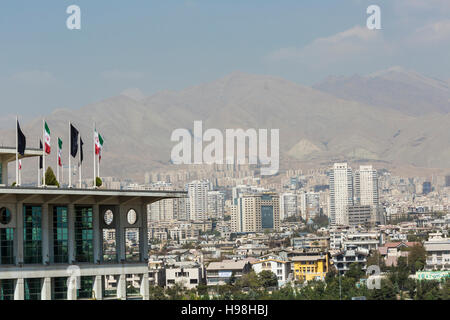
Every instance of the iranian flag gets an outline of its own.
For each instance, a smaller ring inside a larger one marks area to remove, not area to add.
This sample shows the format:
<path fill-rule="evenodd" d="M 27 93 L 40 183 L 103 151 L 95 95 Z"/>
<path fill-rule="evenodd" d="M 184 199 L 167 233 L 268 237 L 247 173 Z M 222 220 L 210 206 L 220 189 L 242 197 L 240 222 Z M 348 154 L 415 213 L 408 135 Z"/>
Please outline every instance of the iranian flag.
<path fill-rule="evenodd" d="M 45 152 L 46 154 L 50 154 L 51 152 L 51 145 L 50 130 L 46 122 L 44 122 L 44 134 L 45 148 Z"/>
<path fill-rule="evenodd" d="M 58 164 L 61 168 L 62 166 L 62 157 L 61 152 L 63 144 L 62 140 L 59 137 L 58 140 Z"/>
<path fill-rule="evenodd" d="M 95 149 L 95 153 L 96 155 L 100 155 L 101 150 L 103 146 L 104 141 L 101 135 L 96 131 L 95 132 L 94 137 Z"/>

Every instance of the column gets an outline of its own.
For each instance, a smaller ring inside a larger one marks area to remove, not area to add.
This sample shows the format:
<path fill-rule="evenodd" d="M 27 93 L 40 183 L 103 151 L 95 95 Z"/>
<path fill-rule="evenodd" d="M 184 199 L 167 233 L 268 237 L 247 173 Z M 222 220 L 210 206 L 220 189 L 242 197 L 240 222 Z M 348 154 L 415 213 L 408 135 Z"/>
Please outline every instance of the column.
<path fill-rule="evenodd" d="M 8 163 L 7 161 L 2 159 L 1 162 L 1 168 L 2 172 L 1 175 L 1 179 L 0 184 L 2 184 L 6 186 L 8 186 Z"/>
<path fill-rule="evenodd" d="M 149 300 L 149 277 L 148 273 L 146 273 L 141 276 L 140 292 L 141 296 L 142 294 L 143 300 Z"/>
<path fill-rule="evenodd" d="M 49 264 L 50 262 L 50 236 L 49 238 L 51 225 L 49 220 L 49 207 L 48 203 L 43 203 L 42 206 L 42 252 L 43 264 Z"/>
<path fill-rule="evenodd" d="M 121 226 L 125 224 L 121 221 L 127 219 L 126 214 L 123 207 L 119 206 L 118 209 L 119 217 L 116 221 L 116 246 L 118 257 L 119 262 L 123 261 L 125 262 L 126 261 L 125 240 L 125 229 Z"/>
<path fill-rule="evenodd" d="M 14 294 L 14 300 L 24 300 L 24 279 L 22 278 L 18 279 L 17 278 L 16 282 Z"/>
<path fill-rule="evenodd" d="M 140 240 L 139 238 L 140 246 L 140 252 L 141 260 L 144 261 L 148 261 L 148 255 L 149 251 L 148 246 L 148 229 L 147 216 L 148 218 L 147 210 L 147 206 L 142 204 L 141 208 L 141 212 L 139 217 L 141 220 L 141 224 L 139 234 Z"/>
<path fill-rule="evenodd" d="M 69 204 L 68 207 L 68 247 L 69 263 L 72 263 L 72 261 L 75 261 L 75 208 L 73 204 Z"/>
<path fill-rule="evenodd" d="M 43 281 L 41 293 L 41 300 L 51 300 L 51 278 L 44 278 Z"/>
<path fill-rule="evenodd" d="M 24 262 L 23 240 L 24 225 L 23 224 L 23 204 L 22 202 L 18 202 L 16 206 L 16 227 L 14 240 L 15 242 L 15 250 L 16 264 L 19 264 Z"/>
<path fill-rule="evenodd" d="M 93 290 L 95 299 L 98 300 L 103 300 L 103 289 L 102 280 L 103 276 L 97 275 L 94 279 Z"/>
<path fill-rule="evenodd" d="M 124 274 L 122 274 L 119 276 L 119 280 L 117 286 L 117 297 L 122 300 L 126 300 L 126 275 Z"/>
<path fill-rule="evenodd" d="M 67 295 L 67 300 L 77 300 L 77 278 L 75 277 L 70 277 L 68 278 Z"/>
<path fill-rule="evenodd" d="M 100 223 L 99 218 L 100 220 L 99 211 L 99 205 L 97 205 L 99 204 L 93 205 L 93 241 L 94 259 L 94 263 L 102 261 L 101 260 L 101 241 Z"/>

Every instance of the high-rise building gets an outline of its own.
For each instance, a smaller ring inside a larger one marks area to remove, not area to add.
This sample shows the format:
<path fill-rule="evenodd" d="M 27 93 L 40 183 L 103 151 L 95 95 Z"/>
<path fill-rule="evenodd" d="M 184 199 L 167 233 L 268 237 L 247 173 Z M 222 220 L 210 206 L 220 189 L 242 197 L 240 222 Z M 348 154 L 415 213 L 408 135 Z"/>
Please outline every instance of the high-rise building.
<path fill-rule="evenodd" d="M 298 215 L 298 206 L 297 195 L 293 193 L 283 193 L 280 197 L 280 220 L 282 221 L 287 218 Z"/>
<path fill-rule="evenodd" d="M 427 194 L 431 192 L 432 190 L 431 182 L 427 181 L 423 182 L 422 186 L 423 186 L 422 190 L 422 194 L 426 195 Z"/>
<path fill-rule="evenodd" d="M 195 221 L 202 221 L 207 219 L 208 207 L 208 193 L 212 188 L 211 183 L 206 180 L 198 180 L 190 182 L 185 186 L 188 192 L 189 204 L 189 219 Z"/>
<path fill-rule="evenodd" d="M 280 225 L 280 213 L 279 196 L 274 193 L 264 193 L 260 194 L 245 194 L 237 199 L 237 204 L 232 206 L 232 232 L 260 232 L 266 229 L 273 229 L 278 230 Z"/>
<path fill-rule="evenodd" d="M 301 212 L 302 218 L 306 221 L 313 219 L 320 215 L 320 193 L 314 192 L 305 192 L 301 194 Z"/>
<path fill-rule="evenodd" d="M 212 218 L 221 219 L 223 219 L 224 215 L 224 207 L 225 197 L 223 192 L 217 191 L 208 191 L 208 216 Z"/>
<path fill-rule="evenodd" d="M 371 218 L 371 223 L 378 223 L 383 224 L 384 222 L 383 215 L 379 203 L 378 178 L 377 172 L 370 164 L 365 166 L 360 166 L 359 170 L 356 171 L 354 177 L 354 204 L 362 206 L 370 206 L 372 211 Z"/>
<path fill-rule="evenodd" d="M 170 199 L 166 199 L 155 202 L 150 205 L 150 210 L 149 221 L 159 222 L 164 221 L 168 221 L 173 220 L 177 218 L 174 210 L 174 201 L 179 201 L 177 200 Z M 169 191 L 173 190 L 172 183 L 158 182 L 151 185 L 150 188 L 152 190 L 160 190 Z"/>
<path fill-rule="evenodd" d="M 352 171 L 347 163 L 335 163 L 330 173 L 330 216 L 331 224 L 336 225 L 344 225 L 348 224 L 347 209 L 348 206 L 353 205 L 353 182 Z"/>

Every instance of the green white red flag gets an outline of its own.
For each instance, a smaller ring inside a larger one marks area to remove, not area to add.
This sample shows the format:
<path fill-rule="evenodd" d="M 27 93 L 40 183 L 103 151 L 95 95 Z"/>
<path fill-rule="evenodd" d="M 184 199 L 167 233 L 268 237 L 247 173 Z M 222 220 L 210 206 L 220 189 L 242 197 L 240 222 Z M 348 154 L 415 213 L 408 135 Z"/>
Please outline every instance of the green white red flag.
<path fill-rule="evenodd" d="M 62 166 L 62 150 L 61 152 L 63 144 L 63 143 L 61 139 L 59 137 L 58 139 L 58 164 L 61 168 Z"/>
<path fill-rule="evenodd" d="M 50 154 L 51 152 L 51 143 L 50 130 L 46 122 L 45 121 L 44 128 L 44 136 L 45 148 L 45 152 L 46 154 Z"/>

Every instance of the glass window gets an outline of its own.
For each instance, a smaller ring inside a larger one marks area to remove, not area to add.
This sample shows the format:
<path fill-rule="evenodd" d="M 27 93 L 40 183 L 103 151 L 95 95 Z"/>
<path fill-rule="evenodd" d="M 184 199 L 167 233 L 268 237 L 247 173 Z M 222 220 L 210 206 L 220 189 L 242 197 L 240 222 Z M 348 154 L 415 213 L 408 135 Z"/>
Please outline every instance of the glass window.
<path fill-rule="evenodd" d="M 114 229 L 103 229 L 103 261 L 106 262 L 117 262 L 118 258 L 117 256 L 116 241 L 116 230 Z"/>
<path fill-rule="evenodd" d="M 14 300 L 14 294 L 15 284 L 13 279 L 3 279 L 5 280 L 0 280 L 0 301 L 7 300 Z"/>
<path fill-rule="evenodd" d="M 1 208 L 0 209 L 0 224 L 6 225 L 10 223 L 11 219 L 11 213 L 9 209 L 4 207 L 3 207 Z"/>
<path fill-rule="evenodd" d="M 68 263 L 68 211 L 67 207 L 54 207 L 53 212 L 53 247 L 54 263 Z"/>
<path fill-rule="evenodd" d="M 25 288 L 25 292 L 24 299 L 27 300 L 41 300 L 41 279 L 39 278 L 32 278 L 30 279 L 24 279 Z"/>
<path fill-rule="evenodd" d="M 23 245 L 24 247 L 24 264 L 37 264 L 42 263 L 42 240 L 41 219 L 42 211 L 40 206 L 24 206 L 24 235 L 23 233 L 24 239 Z"/>
<path fill-rule="evenodd" d="M 94 277 L 92 276 L 83 276 L 81 277 L 80 278 L 80 287 L 77 291 L 77 298 L 80 299 L 90 299 L 92 298 L 93 290 Z"/>
<path fill-rule="evenodd" d="M 125 238 L 126 242 L 126 260 L 132 262 L 139 262 L 140 260 L 139 234 L 139 228 L 127 228 L 126 230 L 126 234 Z"/>
<path fill-rule="evenodd" d="M 14 229 L 10 228 L 5 228 L 7 229 L 0 229 L 0 265 L 4 265 L 15 264 L 14 249 L 13 245 L 14 239 Z"/>
<path fill-rule="evenodd" d="M 93 263 L 93 212 L 92 207 L 75 207 L 75 238 L 76 260 L 78 262 L 88 262 Z"/>
<path fill-rule="evenodd" d="M 66 277 L 57 277 L 52 279 L 53 283 L 52 286 L 53 290 L 52 291 L 53 295 L 52 299 L 55 300 L 67 300 L 67 284 L 68 278 Z"/>

